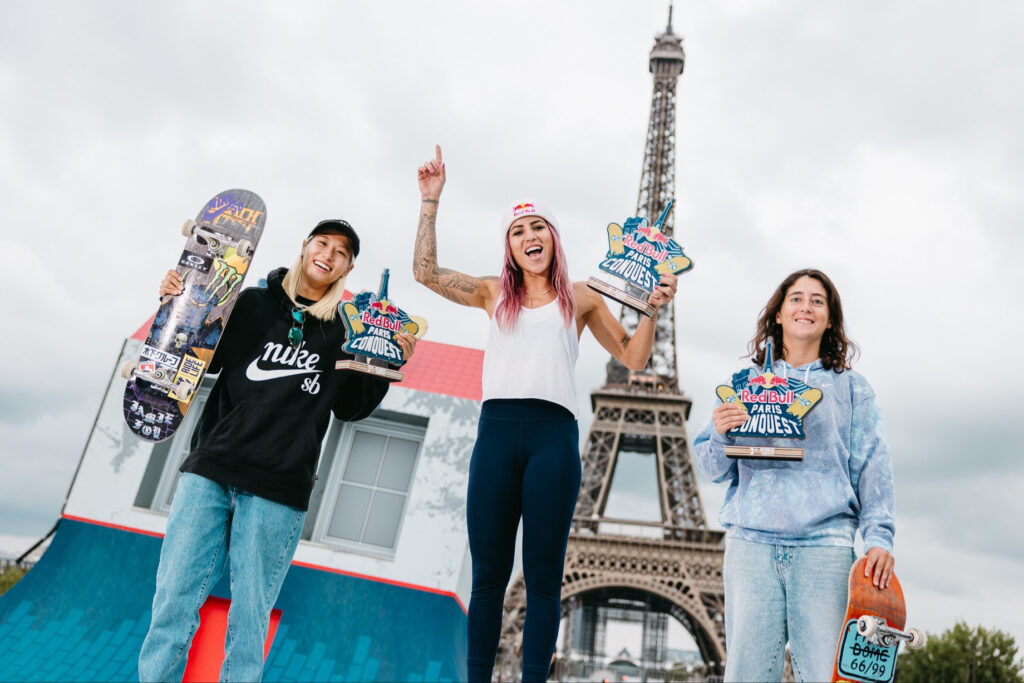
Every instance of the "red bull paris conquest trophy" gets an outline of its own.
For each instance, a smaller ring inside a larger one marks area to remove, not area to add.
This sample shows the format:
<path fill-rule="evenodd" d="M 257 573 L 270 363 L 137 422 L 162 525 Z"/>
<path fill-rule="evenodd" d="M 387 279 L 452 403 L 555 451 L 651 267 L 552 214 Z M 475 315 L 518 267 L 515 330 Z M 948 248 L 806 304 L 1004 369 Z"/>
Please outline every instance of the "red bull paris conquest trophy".
<path fill-rule="evenodd" d="M 395 339 L 398 333 L 404 331 L 418 338 L 426 332 L 428 322 L 423 318 L 409 315 L 390 301 L 388 293 L 389 269 L 384 268 L 377 293 L 363 291 L 356 295 L 352 301 L 345 301 L 339 305 L 348 334 L 343 350 L 355 356 L 353 360 L 336 361 L 336 369 L 354 371 L 372 375 L 392 381 L 402 381 L 404 374 L 390 366 L 401 367 L 404 363 L 402 349 Z"/>
<path fill-rule="evenodd" d="M 733 376 L 731 385 L 719 385 L 715 392 L 723 402 L 742 407 L 749 416 L 744 424 L 725 433 L 729 437 L 752 437 L 769 440 L 762 445 L 741 446 L 737 445 L 725 445 L 725 456 L 733 458 L 783 460 L 803 460 L 803 448 L 775 445 L 775 439 L 804 439 L 806 435 L 803 426 L 804 419 L 824 395 L 821 390 L 808 385 L 797 377 L 780 377 L 773 373 L 773 344 L 769 339 L 765 352 L 765 364 L 759 373 L 753 369 L 739 371 Z"/>
<path fill-rule="evenodd" d="M 646 217 L 630 217 L 621 225 L 611 222 L 607 227 L 608 251 L 599 266 L 600 273 L 588 279 L 587 285 L 600 293 L 625 305 L 649 317 L 654 317 L 656 307 L 649 303 L 649 296 L 657 288 L 662 273 L 681 274 L 693 268 L 693 262 L 684 254 L 680 245 L 662 231 L 665 221 L 675 201 L 670 200 L 655 224 L 650 226 Z"/>

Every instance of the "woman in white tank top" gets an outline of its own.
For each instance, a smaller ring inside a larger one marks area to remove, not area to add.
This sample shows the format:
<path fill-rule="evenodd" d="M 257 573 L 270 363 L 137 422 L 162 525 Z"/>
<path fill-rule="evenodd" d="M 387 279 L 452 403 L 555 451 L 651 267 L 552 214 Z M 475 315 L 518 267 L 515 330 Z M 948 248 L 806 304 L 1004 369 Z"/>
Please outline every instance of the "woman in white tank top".
<path fill-rule="evenodd" d="M 439 198 L 446 178 L 439 145 L 433 158 L 417 170 L 422 201 L 413 266 L 416 280 L 454 303 L 483 309 L 490 319 L 483 371 L 483 407 L 470 468 L 467 516 L 473 574 L 468 620 L 468 680 L 490 681 L 499 636 L 504 592 L 512 571 L 515 540 L 520 517 L 523 523 L 523 562 L 527 593 L 527 608 L 523 641 L 523 681 L 545 681 L 555 644 L 560 616 L 560 591 L 566 544 L 580 484 L 580 467 L 574 370 L 580 334 L 586 326 L 606 350 L 628 368 L 639 371 L 648 365 L 657 319 L 643 316 L 631 338 L 598 294 L 581 282 L 570 282 L 554 215 L 536 202 L 522 201 L 507 208 L 500 228 L 506 255 L 499 277 L 475 277 L 437 266 L 435 224 Z M 662 275 L 660 286 L 651 294 L 650 303 L 658 308 L 672 300 L 676 287 L 676 276 Z"/>

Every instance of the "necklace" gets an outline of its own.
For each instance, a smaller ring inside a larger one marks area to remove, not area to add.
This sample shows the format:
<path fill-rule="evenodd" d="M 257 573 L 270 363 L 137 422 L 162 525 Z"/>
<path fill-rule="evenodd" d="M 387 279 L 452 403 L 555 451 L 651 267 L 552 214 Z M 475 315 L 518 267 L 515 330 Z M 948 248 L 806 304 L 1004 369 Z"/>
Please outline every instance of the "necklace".
<path fill-rule="evenodd" d="M 550 288 L 545 290 L 537 293 L 526 292 L 528 302 L 531 308 L 535 297 L 543 296 L 551 292 Z"/>

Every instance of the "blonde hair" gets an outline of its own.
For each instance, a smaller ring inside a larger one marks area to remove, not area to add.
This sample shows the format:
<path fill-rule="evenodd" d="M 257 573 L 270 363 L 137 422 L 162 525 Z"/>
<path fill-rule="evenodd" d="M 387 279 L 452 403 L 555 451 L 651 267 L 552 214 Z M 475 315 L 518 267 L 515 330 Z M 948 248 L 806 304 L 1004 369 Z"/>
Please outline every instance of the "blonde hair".
<path fill-rule="evenodd" d="M 329 288 L 321 299 L 308 307 L 306 311 L 319 320 L 331 321 L 338 313 L 338 307 L 341 302 L 344 293 L 347 276 L 342 276 Z M 302 258 L 301 253 L 286 273 L 281 285 L 289 298 L 297 307 L 299 305 L 296 298 L 302 271 Z"/>

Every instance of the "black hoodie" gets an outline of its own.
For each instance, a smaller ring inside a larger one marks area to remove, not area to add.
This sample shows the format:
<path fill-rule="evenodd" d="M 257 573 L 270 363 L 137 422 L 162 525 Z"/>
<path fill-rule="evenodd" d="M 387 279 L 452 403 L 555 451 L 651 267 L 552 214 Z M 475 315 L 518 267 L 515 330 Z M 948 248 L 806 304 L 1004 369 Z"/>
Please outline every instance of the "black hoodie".
<path fill-rule="evenodd" d="M 388 382 L 355 372 L 335 370 L 335 361 L 352 357 L 341 350 L 347 334 L 340 316 L 324 322 L 306 313 L 301 344 L 293 349 L 288 340 L 294 306 L 281 287 L 287 269 L 281 268 L 269 273 L 266 288 L 249 288 L 240 293 L 208 372 L 220 372 L 193 436 L 190 453 L 180 469 L 298 509 L 307 510 L 321 445 L 332 411 L 338 419 L 352 421 L 366 417 L 379 405 L 389 386 Z"/>

